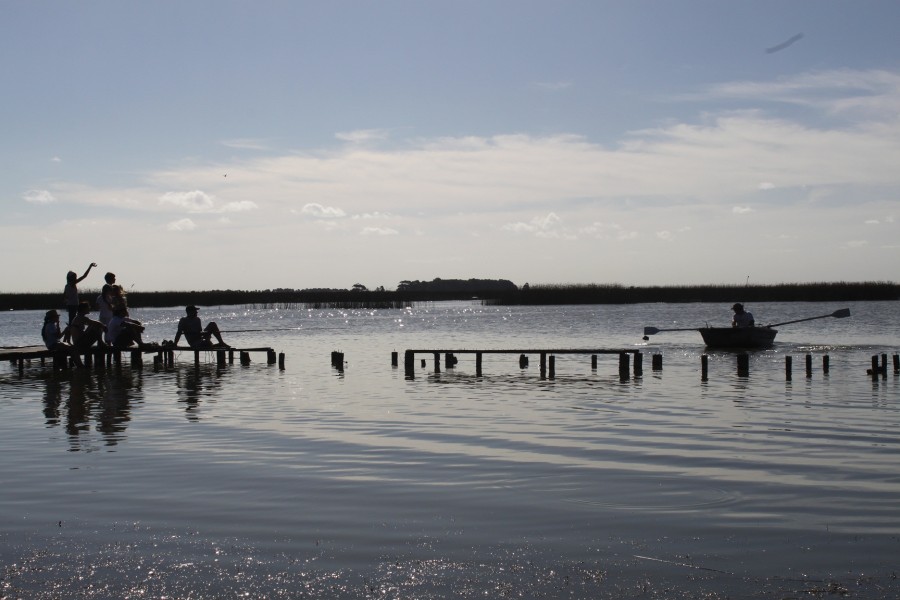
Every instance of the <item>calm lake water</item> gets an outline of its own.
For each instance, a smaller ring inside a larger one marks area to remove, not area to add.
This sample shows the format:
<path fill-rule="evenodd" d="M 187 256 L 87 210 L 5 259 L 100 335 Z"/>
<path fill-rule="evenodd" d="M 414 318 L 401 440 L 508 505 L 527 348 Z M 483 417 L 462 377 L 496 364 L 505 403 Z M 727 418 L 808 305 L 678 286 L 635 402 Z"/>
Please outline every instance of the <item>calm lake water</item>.
<path fill-rule="evenodd" d="M 211 353 L 197 369 L 186 352 L 169 371 L 123 367 L 117 372 L 54 372 L 34 361 L 20 378 L 16 366 L 0 364 L 0 598 L 341 598 L 554 597 L 617 598 L 816 597 L 848 593 L 857 598 L 896 598 L 900 591 L 900 376 L 867 376 L 872 356 L 900 351 L 900 301 L 845 304 L 777 303 L 748 306 L 760 323 L 782 322 L 851 308 L 852 316 L 783 326 L 772 349 L 751 354 L 749 378 L 737 376 L 735 354 L 709 351 L 709 380 L 701 383 L 699 332 L 666 332 L 642 341 L 643 327 L 673 328 L 728 324 L 729 306 L 707 304 L 606 306 L 484 307 L 474 303 L 429 303 L 405 310 L 267 310 L 239 307 L 201 308 L 200 316 L 226 330 L 265 329 L 270 331 L 225 334 L 238 347 L 270 346 L 287 357 L 283 372 L 255 354 L 253 364 L 218 369 Z M 432 359 L 407 379 L 402 366 L 406 348 L 586 348 L 641 348 L 645 353 L 643 377 L 619 380 L 617 356 L 601 356 L 595 371 L 588 356 L 556 356 L 556 379 L 541 380 L 536 356 L 521 370 L 516 356 L 486 355 L 480 378 L 471 355 L 460 355 L 457 368 L 434 373 Z M 0 345 L 37 345 L 42 311 L 0 314 Z M 172 339 L 182 309 L 137 309 L 150 340 Z M 343 373 L 329 366 L 333 350 L 346 353 Z M 794 356 L 793 381 L 785 381 L 784 356 Z M 650 371 L 652 353 L 663 354 L 664 370 Z M 813 376 L 804 374 L 805 354 L 813 355 Z M 392 351 L 400 352 L 400 369 L 391 367 Z M 822 373 L 822 356 L 830 357 L 830 374 Z"/>

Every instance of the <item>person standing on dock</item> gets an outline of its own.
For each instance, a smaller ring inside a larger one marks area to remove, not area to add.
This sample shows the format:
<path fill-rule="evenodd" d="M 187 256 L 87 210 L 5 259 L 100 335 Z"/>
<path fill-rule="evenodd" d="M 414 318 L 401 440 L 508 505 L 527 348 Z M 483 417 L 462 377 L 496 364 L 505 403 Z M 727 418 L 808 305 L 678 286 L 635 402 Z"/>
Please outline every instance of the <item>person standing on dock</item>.
<path fill-rule="evenodd" d="M 69 324 L 74 319 L 78 312 L 79 299 L 78 295 L 77 284 L 86 278 L 90 272 L 92 268 L 97 266 L 97 263 L 92 262 L 82 276 L 78 277 L 74 271 L 67 272 L 67 282 L 64 289 L 64 298 L 69 317 Z"/>
<path fill-rule="evenodd" d="M 734 312 L 732 326 L 736 328 L 741 328 L 754 327 L 755 325 L 754 317 L 750 312 L 746 311 L 741 303 L 735 303 L 732 308 Z"/>
<path fill-rule="evenodd" d="M 112 293 L 112 289 L 116 281 L 116 274 L 109 272 L 104 276 L 105 283 L 101 291 L 96 300 L 99 321 L 107 326 L 112 317 L 113 307 L 111 297 Z"/>
<path fill-rule="evenodd" d="M 183 317 L 179 320 L 176 336 L 172 344 L 176 347 L 183 334 L 191 348 L 197 349 L 219 347 L 229 347 L 224 341 L 217 325 L 215 322 L 210 322 L 204 329 L 201 320 L 198 316 L 198 307 L 191 305 L 186 307 L 187 316 Z M 213 344 L 211 340 L 212 336 L 216 338 L 218 344 Z"/>

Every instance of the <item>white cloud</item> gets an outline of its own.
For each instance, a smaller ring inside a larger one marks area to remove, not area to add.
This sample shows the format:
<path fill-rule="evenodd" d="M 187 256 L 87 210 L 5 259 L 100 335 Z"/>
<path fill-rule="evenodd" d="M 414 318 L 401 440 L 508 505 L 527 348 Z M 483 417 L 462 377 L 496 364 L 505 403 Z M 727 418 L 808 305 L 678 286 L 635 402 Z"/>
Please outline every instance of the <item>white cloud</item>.
<path fill-rule="evenodd" d="M 238 139 L 224 140 L 220 143 L 228 148 L 262 151 L 267 150 L 268 146 L 265 140 L 250 138 L 240 138 Z"/>
<path fill-rule="evenodd" d="M 736 206 L 731 209 L 734 214 L 746 214 L 754 212 L 753 208 L 745 206 Z"/>
<path fill-rule="evenodd" d="M 847 241 L 844 245 L 845 248 L 849 248 L 853 249 L 857 248 L 861 248 L 868 245 L 868 241 L 862 240 L 854 240 L 852 241 Z"/>
<path fill-rule="evenodd" d="M 48 204 L 56 202 L 56 199 L 50 191 L 46 190 L 29 190 L 23 195 L 23 199 L 27 202 L 37 204 Z"/>
<path fill-rule="evenodd" d="M 339 132 L 335 134 L 336 138 L 342 141 L 349 142 L 353 144 L 361 144 L 373 141 L 380 141 L 388 138 L 388 131 L 381 129 L 366 129 L 344 132 Z"/>
<path fill-rule="evenodd" d="M 656 233 L 657 238 L 666 241 L 670 241 L 674 239 L 674 235 L 671 231 L 663 230 Z"/>
<path fill-rule="evenodd" d="M 371 235 L 382 236 L 397 235 L 400 233 L 396 230 L 391 228 L 381 227 L 366 227 L 361 230 L 361 235 Z"/>
<path fill-rule="evenodd" d="M 758 184 L 758 189 L 763 191 L 768 190 L 774 189 L 776 187 L 773 183 L 769 182 L 762 182 Z"/>
<path fill-rule="evenodd" d="M 327 207 L 317 203 L 306 203 L 300 211 L 301 214 L 315 218 L 328 219 L 342 218 L 346 216 L 346 214 L 342 209 L 335 207 Z"/>
<path fill-rule="evenodd" d="M 260 207 L 254 202 L 245 200 L 243 201 L 230 202 L 222 206 L 220 210 L 222 212 L 244 212 L 258 209 Z"/>
<path fill-rule="evenodd" d="M 197 225 L 189 218 L 184 218 L 179 220 L 171 222 L 166 226 L 167 230 L 175 232 L 181 232 L 192 231 L 196 229 Z"/>
<path fill-rule="evenodd" d="M 168 192 L 162 195 L 159 199 L 159 203 L 165 205 L 170 205 L 192 212 L 207 212 L 212 210 L 215 205 L 213 197 L 200 190 L 194 190 L 186 192 Z"/>

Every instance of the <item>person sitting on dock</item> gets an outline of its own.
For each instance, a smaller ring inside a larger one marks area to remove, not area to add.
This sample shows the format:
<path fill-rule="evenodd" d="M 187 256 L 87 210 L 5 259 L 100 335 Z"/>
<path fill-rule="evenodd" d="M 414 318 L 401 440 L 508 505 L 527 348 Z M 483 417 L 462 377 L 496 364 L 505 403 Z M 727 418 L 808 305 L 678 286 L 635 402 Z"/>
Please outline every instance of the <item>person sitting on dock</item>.
<path fill-rule="evenodd" d="M 754 327 L 755 325 L 754 317 L 750 312 L 746 311 L 741 303 L 737 303 L 733 305 L 732 309 L 735 313 L 733 318 L 732 325 L 733 327 L 740 328 Z"/>
<path fill-rule="evenodd" d="M 139 321 L 129 318 L 129 314 L 127 308 L 123 307 L 117 307 L 113 312 L 113 316 L 107 328 L 107 339 L 108 343 L 116 348 L 127 348 L 135 344 L 141 347 L 148 346 L 143 341 L 141 335 L 144 330 L 144 326 Z"/>
<path fill-rule="evenodd" d="M 96 343 L 103 345 L 102 337 L 108 326 L 101 322 L 90 318 L 91 306 L 86 300 L 79 303 L 78 313 L 72 321 L 67 329 L 66 338 L 71 338 L 72 345 L 81 350 L 86 350 Z"/>
<path fill-rule="evenodd" d="M 52 309 L 46 312 L 43 326 L 41 332 L 42 338 L 47 349 L 51 351 L 64 352 L 71 352 L 75 349 L 71 345 L 63 340 L 68 331 L 68 327 L 63 331 L 60 330 L 59 321 L 59 313 Z M 78 354 L 72 354 L 74 362 L 80 367 L 84 366 Z"/>
<path fill-rule="evenodd" d="M 212 348 L 216 347 L 221 348 L 226 348 L 230 347 L 224 341 L 217 325 L 215 322 L 210 322 L 204 329 L 201 320 L 198 316 L 198 307 L 191 305 L 186 307 L 187 316 L 183 317 L 179 320 L 176 336 L 172 344 L 176 347 L 183 334 L 190 347 L 195 349 Z M 216 337 L 217 343 L 213 344 L 211 340 L 212 337 Z"/>

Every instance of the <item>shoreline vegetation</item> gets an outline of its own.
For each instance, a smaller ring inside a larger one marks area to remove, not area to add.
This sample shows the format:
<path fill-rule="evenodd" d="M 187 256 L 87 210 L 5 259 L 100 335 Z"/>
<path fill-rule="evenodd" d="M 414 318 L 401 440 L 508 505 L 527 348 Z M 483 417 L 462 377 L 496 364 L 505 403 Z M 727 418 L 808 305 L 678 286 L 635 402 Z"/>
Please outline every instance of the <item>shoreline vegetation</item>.
<path fill-rule="evenodd" d="M 520 287 L 506 280 L 468 279 L 436 279 L 429 282 L 401 281 L 396 290 L 370 289 L 358 283 L 350 289 L 308 289 L 173 291 L 135 291 L 128 293 L 128 305 L 135 308 L 166 307 L 179 307 L 191 304 L 203 306 L 247 306 L 264 309 L 306 309 L 329 308 L 360 309 L 400 309 L 421 303 L 460 300 L 476 300 L 486 306 L 669 303 L 720 302 L 724 303 L 797 302 L 879 301 L 900 299 L 900 284 L 892 282 L 834 282 L 751 285 L 631 286 L 616 284 L 525 284 Z M 0 293 L 0 310 L 42 310 L 61 307 L 63 298 L 61 293 Z M 100 290 L 85 289 L 80 293 L 81 299 L 93 302 Z"/>

